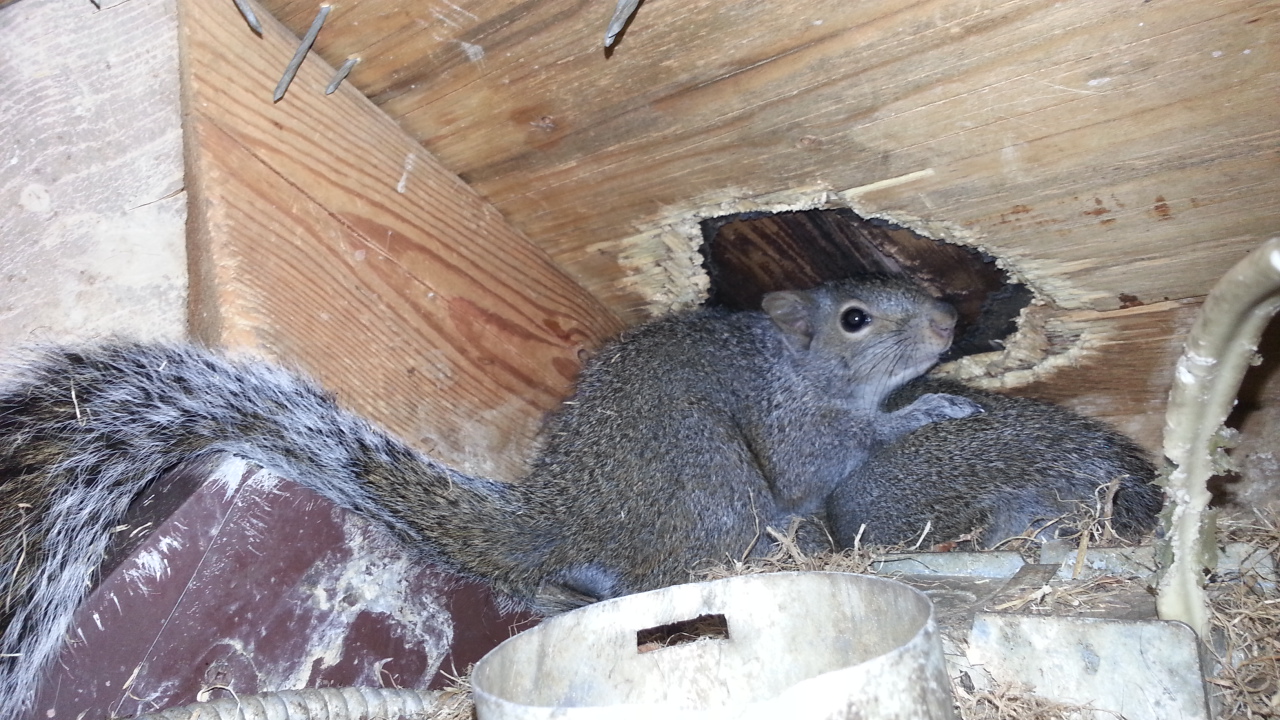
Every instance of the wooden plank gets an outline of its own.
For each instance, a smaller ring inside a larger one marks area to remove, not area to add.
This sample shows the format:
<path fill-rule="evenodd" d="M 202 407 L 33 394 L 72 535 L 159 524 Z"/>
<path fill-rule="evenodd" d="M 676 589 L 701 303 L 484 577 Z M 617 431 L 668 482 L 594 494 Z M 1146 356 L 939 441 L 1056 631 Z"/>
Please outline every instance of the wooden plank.
<path fill-rule="evenodd" d="M 186 335 L 185 215 L 176 8 L 163 2 L 130 2 L 103 12 L 89 4 L 30 0 L 0 7 L 0 185 L 0 347 L 87 340 L 115 335 L 152 340 L 180 340 Z"/>
<path fill-rule="evenodd" d="M 266 31 L 261 40 L 249 31 L 231 3 L 181 2 L 192 228 L 192 323 L 197 336 L 212 344 L 252 347 L 310 371 L 352 407 L 445 461 L 471 471 L 502 478 L 519 475 L 541 417 L 569 390 L 579 364 L 579 352 L 620 329 L 617 319 L 556 267 L 493 209 L 349 86 L 326 98 L 320 91 L 332 71 L 314 58 L 305 63 L 284 100 L 273 105 L 270 94 L 297 41 L 263 12 Z"/>
<path fill-rule="evenodd" d="M 598 47 L 610 7 L 573 0 L 530 2 L 431 1 L 393 12 L 389 0 L 364 0 L 340 8 L 320 44 L 332 61 L 354 52 L 364 57 L 355 82 L 597 295 L 633 321 L 657 308 L 635 296 L 661 290 L 653 283 L 629 281 L 647 270 L 625 243 L 644 243 L 648 229 L 725 201 L 814 187 L 839 191 L 927 170 L 924 179 L 858 196 L 855 204 L 870 212 L 952 225 L 966 242 L 981 244 L 1066 308 L 1114 309 L 1122 293 L 1148 302 L 1202 296 L 1221 272 L 1276 226 L 1280 208 L 1280 165 L 1277 161 L 1280 81 L 1273 38 L 1280 16 L 1266 0 L 1116 4 L 1107 0 L 938 0 L 865 3 L 818 0 L 784 11 L 768 3 L 654 0 L 647 1 L 614 54 Z M 271 0 L 268 5 L 301 28 L 311 15 L 302 0 Z M 1133 272 L 1135 257 L 1150 271 Z"/>
<path fill-rule="evenodd" d="M 1182 350 L 1184 339 L 1201 305 L 1197 299 L 1150 304 L 1110 311 L 1066 311 L 1055 308 L 1031 308 L 1022 323 L 1034 331 L 1014 341 L 1009 351 L 961 359 L 951 371 L 982 386 L 1067 405 L 1082 413 L 1111 423 L 1159 457 L 1165 411 L 1175 363 Z"/>

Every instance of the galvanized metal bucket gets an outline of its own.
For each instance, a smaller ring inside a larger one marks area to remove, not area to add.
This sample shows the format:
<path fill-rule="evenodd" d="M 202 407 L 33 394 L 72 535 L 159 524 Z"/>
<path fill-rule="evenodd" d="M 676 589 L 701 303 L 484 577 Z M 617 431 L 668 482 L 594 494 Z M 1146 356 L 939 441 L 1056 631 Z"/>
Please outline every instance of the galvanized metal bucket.
<path fill-rule="evenodd" d="M 901 583 L 883 578 L 839 573 L 808 572 L 753 575 L 672 587 L 598 603 L 548 620 L 498 646 L 477 665 L 472 677 L 479 720 L 627 720 L 631 719 L 790 718 L 952 720 L 955 715 L 932 605 L 923 594 Z"/>

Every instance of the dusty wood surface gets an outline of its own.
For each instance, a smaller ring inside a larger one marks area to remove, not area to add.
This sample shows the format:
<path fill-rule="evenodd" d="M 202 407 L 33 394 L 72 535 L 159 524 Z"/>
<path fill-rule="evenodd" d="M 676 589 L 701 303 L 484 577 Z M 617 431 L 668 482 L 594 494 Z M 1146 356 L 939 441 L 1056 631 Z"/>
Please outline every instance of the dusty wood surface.
<path fill-rule="evenodd" d="M 116 335 L 155 340 L 180 340 L 186 333 L 185 194 L 183 190 L 182 130 L 179 98 L 176 6 L 168 0 L 138 0 L 100 12 L 88 3 L 68 3 L 57 0 L 26 0 L 0 7 L 0 355 L 8 346 L 90 339 Z"/>
<path fill-rule="evenodd" d="M 192 318 L 194 333 L 211 344 L 251 347 L 311 372 L 347 404 L 445 461 L 475 472 L 506 478 L 518 475 L 541 417 L 569 390 L 579 364 L 579 351 L 616 331 L 618 320 L 557 268 L 494 210 L 349 86 L 326 98 L 321 92 L 332 71 L 313 58 L 305 63 L 284 100 L 272 105 L 271 92 L 297 41 L 267 15 L 265 37 L 252 35 L 232 4 L 183 0 L 181 10 L 192 239 Z"/>

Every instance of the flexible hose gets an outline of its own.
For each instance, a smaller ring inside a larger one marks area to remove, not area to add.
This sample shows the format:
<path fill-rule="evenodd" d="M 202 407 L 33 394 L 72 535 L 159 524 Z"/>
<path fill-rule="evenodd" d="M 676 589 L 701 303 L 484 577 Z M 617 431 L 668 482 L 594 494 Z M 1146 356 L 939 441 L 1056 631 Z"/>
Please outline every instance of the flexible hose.
<path fill-rule="evenodd" d="M 424 717 L 435 709 L 439 702 L 439 692 L 380 688 L 348 688 L 307 689 L 221 699 L 214 701 L 196 703 L 138 716 L 134 720 L 394 720 L 403 718 Z"/>
<path fill-rule="evenodd" d="M 1187 338 L 1185 350 L 1177 365 L 1166 417 L 1164 452 L 1173 465 L 1164 485 L 1169 502 L 1165 524 L 1165 540 L 1161 548 L 1162 575 L 1158 583 L 1157 606 L 1161 619 L 1183 621 L 1205 639 L 1209 630 L 1208 605 L 1203 585 L 1205 569 L 1216 555 L 1211 525 L 1205 518 L 1211 497 L 1206 481 L 1220 469 L 1216 439 L 1233 406 L 1245 371 L 1255 359 L 1260 335 L 1280 307 L 1280 238 L 1272 238 L 1231 268 L 1211 290 Z"/>

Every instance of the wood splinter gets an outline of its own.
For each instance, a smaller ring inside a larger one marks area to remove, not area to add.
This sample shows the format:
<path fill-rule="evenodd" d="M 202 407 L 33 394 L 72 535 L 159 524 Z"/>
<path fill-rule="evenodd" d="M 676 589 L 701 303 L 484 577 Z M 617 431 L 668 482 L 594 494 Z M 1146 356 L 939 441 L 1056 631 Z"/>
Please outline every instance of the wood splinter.
<path fill-rule="evenodd" d="M 331 9 L 331 5 L 321 5 L 318 13 L 304 37 L 275 89 L 272 102 L 279 102 L 284 96 L 306 55 L 311 48 Z"/>

